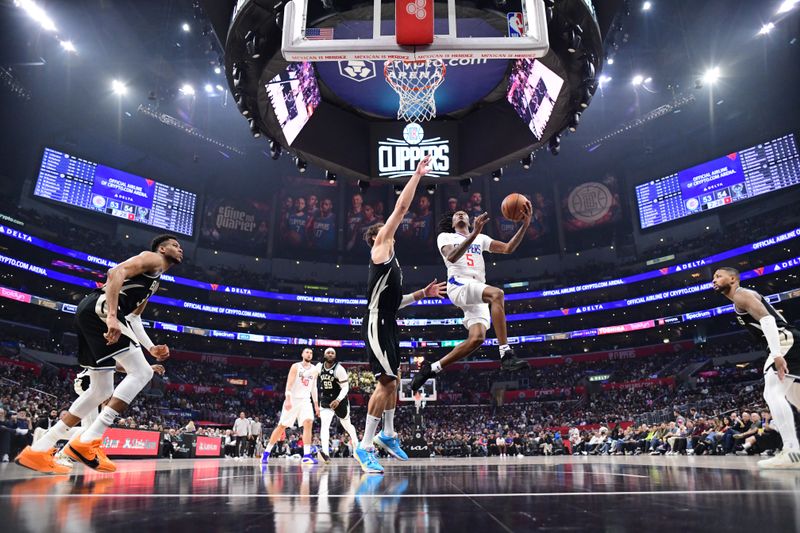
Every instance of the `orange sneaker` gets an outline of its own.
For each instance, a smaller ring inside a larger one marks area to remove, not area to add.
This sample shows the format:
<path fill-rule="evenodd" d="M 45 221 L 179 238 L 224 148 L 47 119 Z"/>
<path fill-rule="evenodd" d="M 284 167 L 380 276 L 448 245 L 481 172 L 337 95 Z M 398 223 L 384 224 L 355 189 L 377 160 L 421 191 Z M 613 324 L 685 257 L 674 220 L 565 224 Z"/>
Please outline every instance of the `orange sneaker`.
<path fill-rule="evenodd" d="M 50 474 L 69 474 L 72 468 L 56 462 L 54 456 L 56 449 L 52 448 L 46 451 L 40 452 L 34 451 L 30 446 L 26 446 L 14 460 L 16 464 L 38 472 Z"/>
<path fill-rule="evenodd" d="M 81 462 L 87 466 L 99 472 L 116 472 L 116 465 L 108 458 L 101 448 L 102 438 L 85 443 L 80 441 L 79 435 L 72 439 L 64 449 L 65 454 L 75 460 Z"/>

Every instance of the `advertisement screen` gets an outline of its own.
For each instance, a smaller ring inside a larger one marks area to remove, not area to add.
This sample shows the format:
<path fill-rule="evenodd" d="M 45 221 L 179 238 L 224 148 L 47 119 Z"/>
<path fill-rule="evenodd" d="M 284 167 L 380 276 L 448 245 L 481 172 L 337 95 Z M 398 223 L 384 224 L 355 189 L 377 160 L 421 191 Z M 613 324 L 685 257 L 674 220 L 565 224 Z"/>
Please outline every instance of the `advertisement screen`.
<path fill-rule="evenodd" d="M 196 442 L 195 457 L 218 457 L 222 455 L 222 448 L 221 439 L 218 437 L 213 437 L 201 436 L 197 435 Z"/>
<path fill-rule="evenodd" d="M 161 433 L 157 431 L 135 430 L 111 427 L 106 430 L 103 436 L 102 445 L 107 455 L 111 457 L 138 456 L 158 456 Z"/>
<path fill-rule="evenodd" d="M 386 209 L 389 187 L 375 184 L 362 192 L 358 187 L 347 187 L 347 201 L 349 205 L 346 210 L 345 223 L 345 250 L 349 259 L 353 262 L 368 262 L 370 249 L 363 239 L 366 228 L 380 222 L 385 222 L 385 217 L 389 215 L 391 211 Z"/>
<path fill-rule="evenodd" d="M 193 235 L 193 229 L 197 198 L 196 194 L 163 184 L 151 179 L 132 174 L 47 147 L 44 152 L 34 190 L 34 195 L 58 202 L 189 236 Z"/>
<path fill-rule="evenodd" d="M 796 185 L 800 182 L 800 163 L 795 136 L 790 134 L 747 148 L 643 184 L 636 186 L 636 194 L 639 211 L 641 229 L 647 228 Z"/>
<path fill-rule="evenodd" d="M 202 244 L 216 250 L 225 250 L 262 256 L 266 255 L 270 224 L 271 207 L 269 200 L 260 200 L 252 198 L 210 195 L 204 208 L 200 240 Z"/>
<path fill-rule="evenodd" d="M 293 143 L 297 136 L 310 118 L 321 101 L 321 97 L 313 66 L 309 61 L 300 63 L 290 63 L 284 72 L 276 76 L 266 84 L 266 90 L 280 126 L 289 145 Z"/>
<path fill-rule="evenodd" d="M 522 120 L 526 123 L 537 139 L 541 140 L 553 110 L 564 80 L 537 60 L 533 59 L 519 59 L 514 63 L 509 80 L 509 88 L 507 94 L 507 100 L 513 107 Z"/>
<path fill-rule="evenodd" d="M 439 178 L 458 175 L 457 159 L 457 127 L 455 123 L 439 122 L 430 122 L 426 124 L 394 122 L 390 123 L 376 123 L 371 125 L 371 162 L 372 176 L 382 178 L 393 179 L 410 178 L 420 161 L 428 154 L 431 158 L 427 178 Z"/>

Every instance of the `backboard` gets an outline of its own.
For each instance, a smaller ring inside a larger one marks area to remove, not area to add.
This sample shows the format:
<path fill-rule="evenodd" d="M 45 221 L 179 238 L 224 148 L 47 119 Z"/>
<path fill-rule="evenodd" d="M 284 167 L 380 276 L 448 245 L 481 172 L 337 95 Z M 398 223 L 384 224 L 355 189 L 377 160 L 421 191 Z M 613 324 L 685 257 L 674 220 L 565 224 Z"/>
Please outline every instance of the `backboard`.
<path fill-rule="evenodd" d="M 410 386 L 412 378 L 401 378 L 401 383 L 399 400 L 405 402 L 411 402 L 417 400 L 423 400 L 427 402 L 437 401 L 436 382 L 435 378 L 428 379 L 415 395 L 411 393 Z"/>
<path fill-rule="evenodd" d="M 324 61 L 465 59 L 463 60 L 533 58 L 545 56 L 549 48 L 545 6 L 542 0 L 521 0 L 517 2 L 495 3 L 495 8 L 490 10 L 457 4 L 455 0 L 373 0 L 372 4 L 362 4 L 349 10 L 334 11 L 310 21 L 307 0 L 291 0 L 285 5 L 283 18 L 282 53 L 287 61 Z M 415 25 L 414 19 L 424 13 L 425 20 L 419 19 L 420 25 L 433 16 L 433 38 L 430 44 L 411 46 L 401 44 L 409 40 L 408 24 Z M 396 29 L 396 13 L 410 15 L 410 21 L 400 19 L 400 33 Z"/>

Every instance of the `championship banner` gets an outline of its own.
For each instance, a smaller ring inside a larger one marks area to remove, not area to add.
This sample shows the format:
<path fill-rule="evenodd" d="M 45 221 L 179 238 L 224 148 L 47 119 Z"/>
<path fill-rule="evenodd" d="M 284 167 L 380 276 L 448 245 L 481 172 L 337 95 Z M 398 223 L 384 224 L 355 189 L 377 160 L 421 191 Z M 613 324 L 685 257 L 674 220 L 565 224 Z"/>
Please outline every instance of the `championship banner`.
<path fill-rule="evenodd" d="M 208 195 L 203 215 L 200 240 L 201 244 L 216 249 L 220 249 L 240 253 L 246 253 L 258 256 L 265 256 L 267 252 L 267 245 L 270 228 L 270 205 L 268 201 L 261 201 L 249 198 L 241 198 L 219 197 Z"/>
<path fill-rule="evenodd" d="M 601 180 L 583 183 L 570 188 L 561 197 L 563 223 L 565 231 L 578 231 L 604 225 L 618 221 L 621 217 L 621 204 L 617 179 L 613 176 L 607 176 Z"/>
<path fill-rule="evenodd" d="M 102 443 L 103 449 L 109 457 L 157 457 L 159 453 L 161 435 L 160 431 L 138 430 L 111 427 L 106 430 L 103 436 Z"/>

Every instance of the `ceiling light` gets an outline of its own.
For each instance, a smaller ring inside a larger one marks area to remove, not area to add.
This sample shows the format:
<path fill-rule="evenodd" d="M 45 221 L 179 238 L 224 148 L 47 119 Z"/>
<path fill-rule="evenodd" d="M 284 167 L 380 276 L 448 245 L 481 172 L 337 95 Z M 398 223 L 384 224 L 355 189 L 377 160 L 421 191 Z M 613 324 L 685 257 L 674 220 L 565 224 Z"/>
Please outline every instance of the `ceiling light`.
<path fill-rule="evenodd" d="M 642 84 L 644 80 L 644 77 L 640 75 L 635 75 L 637 76 L 634 76 L 631 83 L 635 86 L 638 86 Z"/>
<path fill-rule="evenodd" d="M 295 163 L 299 172 L 302 173 L 306 172 L 307 166 L 307 162 L 303 160 L 298 157 L 295 158 Z"/>
<path fill-rule="evenodd" d="M 127 93 L 127 88 L 124 83 L 116 79 L 111 82 L 111 88 L 114 93 L 118 95 L 123 95 Z"/>
<path fill-rule="evenodd" d="M 68 40 L 63 40 L 65 41 L 60 41 L 60 44 L 63 49 L 68 52 L 75 53 L 76 49 L 72 41 Z"/>
<path fill-rule="evenodd" d="M 184 32 L 190 32 L 191 28 L 191 26 L 187 23 L 183 23 L 181 27 Z"/>
<path fill-rule="evenodd" d="M 222 72 L 220 67 L 215 67 L 214 69 L 214 73 L 219 75 Z"/>
<path fill-rule="evenodd" d="M 523 168 L 527 170 L 531 167 L 533 158 L 533 154 L 531 153 L 521 159 L 521 164 Z"/>
<path fill-rule="evenodd" d="M 775 26 L 774 23 L 770 22 L 768 23 L 763 25 L 758 33 L 758 35 L 765 35 L 769 33 L 773 30 Z"/>
<path fill-rule="evenodd" d="M 394 187 L 394 191 L 397 196 L 398 196 L 402 193 L 403 187 L 402 185 L 395 185 Z"/>
<path fill-rule="evenodd" d="M 273 139 L 269 141 L 270 156 L 272 160 L 276 160 L 280 157 L 282 150 L 281 144 Z"/>
<path fill-rule="evenodd" d="M 652 3 L 649 1 L 645 1 L 642 6 L 642 10 L 645 11 L 650 11 L 652 8 Z"/>
<path fill-rule="evenodd" d="M 45 10 L 31 0 L 15 0 L 15 4 L 23 10 L 30 17 L 37 22 L 45 31 L 56 31 L 56 27 L 52 19 L 46 14 Z"/>
<path fill-rule="evenodd" d="M 430 196 L 431 195 L 435 194 L 436 188 L 436 184 L 429 184 L 427 187 L 427 192 Z"/>
<path fill-rule="evenodd" d="M 184 84 L 180 89 L 180 92 L 184 94 L 185 95 L 191 96 L 195 95 L 195 91 L 192 85 L 188 84 Z"/>
<path fill-rule="evenodd" d="M 707 84 L 712 84 L 718 80 L 721 74 L 719 67 L 714 67 L 707 70 L 702 77 L 702 81 Z"/>
<path fill-rule="evenodd" d="M 611 76 L 601 75 L 598 80 L 599 86 L 601 87 L 603 86 L 612 80 Z"/>
<path fill-rule="evenodd" d="M 580 123 L 581 113 L 579 112 L 574 112 L 570 117 L 568 125 L 569 131 L 574 133 L 577 129 L 577 128 Z"/>
<path fill-rule="evenodd" d="M 653 78 L 649 77 L 644 80 L 644 83 L 649 83 L 653 80 L 651 79 Z"/>
<path fill-rule="evenodd" d="M 214 87 L 210 84 L 205 84 L 204 88 L 205 92 L 210 94 L 211 93 L 214 91 Z"/>
<path fill-rule="evenodd" d="M 776 13 L 778 14 L 782 14 L 786 13 L 791 10 L 794 6 L 799 0 L 784 0 L 780 5 Z"/>
<path fill-rule="evenodd" d="M 503 172 L 502 168 L 494 171 L 491 174 L 493 181 L 498 182 L 499 182 L 502 176 Z"/>
<path fill-rule="evenodd" d="M 215 86 L 218 91 L 222 92 L 224 91 L 224 87 L 222 85 L 218 84 Z"/>
<path fill-rule="evenodd" d="M 607 64 L 609 65 L 613 65 L 614 63 L 614 59 L 613 57 L 609 57 L 607 60 Z"/>
<path fill-rule="evenodd" d="M 336 174 L 328 170 L 326 172 L 326 179 L 328 180 L 329 184 L 333 184 L 332 185 L 336 183 L 337 178 Z M 338 264 L 337 267 L 338 269 Z"/>

